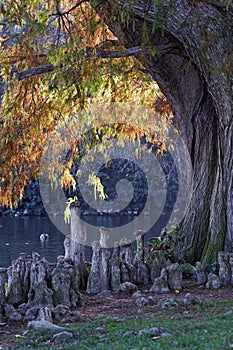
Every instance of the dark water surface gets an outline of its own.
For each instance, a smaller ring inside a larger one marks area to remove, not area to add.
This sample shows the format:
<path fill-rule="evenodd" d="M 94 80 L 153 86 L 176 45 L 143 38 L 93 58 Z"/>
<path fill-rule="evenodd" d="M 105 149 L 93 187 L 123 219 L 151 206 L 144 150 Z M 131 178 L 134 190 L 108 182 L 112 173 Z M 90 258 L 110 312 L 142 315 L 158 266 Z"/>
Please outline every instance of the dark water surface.
<path fill-rule="evenodd" d="M 49 261 L 52 262 L 56 261 L 56 257 L 64 253 L 63 243 L 64 239 L 64 235 L 56 229 L 56 227 L 52 224 L 48 218 L 34 217 L 10 217 L 0 217 L 0 266 L 7 267 L 11 264 L 12 259 L 16 259 L 20 253 L 24 252 L 30 254 L 33 252 L 37 252 L 43 256 Z M 43 232 L 49 232 L 49 239 L 46 245 L 41 245 L 40 238 L 40 234 Z"/>
<path fill-rule="evenodd" d="M 11 265 L 11 261 L 19 256 L 19 254 L 23 252 L 31 255 L 32 252 L 37 252 L 44 257 L 50 262 L 55 262 L 58 255 L 64 255 L 64 251 L 63 242 L 65 237 L 64 234 L 59 231 L 47 217 L 18 217 L 0 216 L 0 267 L 7 267 Z M 96 240 L 99 235 L 98 226 L 117 226 L 121 224 L 125 224 L 130 221 L 130 218 L 124 217 L 110 217 L 98 216 L 96 217 L 91 217 L 85 218 L 86 222 L 95 226 L 96 234 Z M 157 236 L 164 225 L 161 223 L 155 226 L 146 236 L 148 238 L 155 235 Z M 49 239 L 45 245 L 41 244 L 40 239 L 40 234 L 46 231 L 49 235 Z M 91 260 L 91 248 L 86 246 L 86 260 Z M 135 225 L 135 231 L 137 228 Z"/>

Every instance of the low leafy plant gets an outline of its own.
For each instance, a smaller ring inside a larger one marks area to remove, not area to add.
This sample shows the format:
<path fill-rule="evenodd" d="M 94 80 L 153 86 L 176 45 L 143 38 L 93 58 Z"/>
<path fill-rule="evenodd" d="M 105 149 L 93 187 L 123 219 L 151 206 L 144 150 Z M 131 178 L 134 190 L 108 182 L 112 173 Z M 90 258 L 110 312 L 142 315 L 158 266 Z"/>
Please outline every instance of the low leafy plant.
<path fill-rule="evenodd" d="M 168 231 L 166 227 L 165 227 L 160 236 L 154 238 L 150 240 L 150 253 L 153 253 L 154 251 L 161 250 L 165 251 L 168 255 L 172 256 L 172 247 L 174 243 L 176 230 L 176 226 L 172 226 L 172 228 Z"/>

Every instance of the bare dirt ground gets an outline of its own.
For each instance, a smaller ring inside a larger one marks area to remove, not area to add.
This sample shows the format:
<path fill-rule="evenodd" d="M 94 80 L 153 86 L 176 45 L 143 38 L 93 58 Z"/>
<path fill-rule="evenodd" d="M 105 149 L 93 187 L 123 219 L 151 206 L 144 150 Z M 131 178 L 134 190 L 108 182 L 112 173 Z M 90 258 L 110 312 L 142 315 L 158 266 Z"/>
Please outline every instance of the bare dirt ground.
<path fill-rule="evenodd" d="M 87 319 L 106 316 L 132 316 L 135 312 L 135 300 L 128 296 L 121 294 L 113 298 L 108 298 L 92 296 L 93 297 L 87 297 L 85 305 L 79 309 L 80 317 L 84 319 L 87 318 Z M 216 290 L 212 290 L 197 286 L 194 282 L 188 281 L 184 283 L 182 291 L 178 293 L 174 291 L 167 293 L 157 294 L 145 292 L 142 289 L 142 293 L 147 297 L 152 295 L 157 301 L 168 298 L 172 297 L 178 299 L 182 299 L 187 293 L 191 293 L 193 295 L 201 301 L 227 300 L 233 300 L 233 286 L 230 286 Z M 144 308 L 140 308 L 142 313 Z"/>
<path fill-rule="evenodd" d="M 113 294 L 113 296 L 91 296 L 83 295 L 84 305 L 78 309 L 80 316 L 79 322 L 86 322 L 94 318 L 111 316 L 112 317 L 123 317 L 140 315 L 141 316 L 145 315 L 145 317 L 151 315 L 156 312 L 156 309 L 150 309 L 142 307 L 135 307 L 135 301 L 131 296 L 121 293 L 119 294 Z M 168 298 L 182 299 L 187 293 L 190 293 L 203 302 L 207 301 L 211 302 L 223 300 L 233 300 L 233 286 L 230 286 L 216 290 L 212 290 L 197 286 L 195 282 L 190 281 L 186 281 L 183 285 L 182 291 L 172 291 L 168 293 L 158 294 L 153 294 L 146 291 L 142 290 L 143 295 L 147 297 L 152 295 L 157 301 Z M 6 322 L 0 325 L 0 350 L 10 350 L 12 345 L 14 345 L 16 336 L 21 335 L 27 328 L 27 323 L 19 322 Z"/>

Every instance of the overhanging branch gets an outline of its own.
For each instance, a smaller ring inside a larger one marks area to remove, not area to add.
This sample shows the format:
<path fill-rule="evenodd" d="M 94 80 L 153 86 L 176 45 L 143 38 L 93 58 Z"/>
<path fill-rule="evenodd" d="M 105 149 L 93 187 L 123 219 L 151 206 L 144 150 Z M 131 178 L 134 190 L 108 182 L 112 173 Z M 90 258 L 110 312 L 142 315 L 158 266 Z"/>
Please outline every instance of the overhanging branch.
<path fill-rule="evenodd" d="M 147 48 L 143 48 L 139 46 L 136 47 L 133 47 L 128 49 L 122 50 L 114 50 L 110 51 L 102 50 L 98 48 L 89 48 L 82 53 L 83 57 L 88 58 L 120 58 L 136 56 L 144 51 L 149 49 Z M 52 64 L 49 65 L 41 66 L 31 68 L 21 72 L 19 72 L 17 76 L 18 80 L 22 80 L 42 74 L 43 74 L 54 71 L 56 69 L 61 69 L 62 65 L 55 66 Z"/>
<path fill-rule="evenodd" d="M 57 68 L 54 65 L 50 64 L 51 65 L 40 66 L 31 68 L 17 74 L 18 80 L 22 80 L 38 75 L 43 74 L 54 71 Z"/>

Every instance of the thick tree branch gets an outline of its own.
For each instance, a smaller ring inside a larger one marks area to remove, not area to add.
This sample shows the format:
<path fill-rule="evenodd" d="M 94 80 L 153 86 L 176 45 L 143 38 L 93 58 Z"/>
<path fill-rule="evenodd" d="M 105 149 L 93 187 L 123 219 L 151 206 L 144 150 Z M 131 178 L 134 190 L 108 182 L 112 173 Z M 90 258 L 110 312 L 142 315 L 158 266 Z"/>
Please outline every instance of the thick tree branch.
<path fill-rule="evenodd" d="M 54 71 L 57 68 L 54 65 L 50 64 L 50 65 L 34 67 L 26 70 L 22 72 L 18 73 L 17 78 L 18 76 L 18 80 L 22 80 L 38 75 L 43 74 Z"/>
<path fill-rule="evenodd" d="M 83 56 L 87 58 L 122 58 L 126 57 L 135 56 L 139 54 L 143 51 L 150 49 L 148 48 L 143 48 L 139 46 L 136 47 L 133 47 L 128 49 L 122 50 L 114 50 L 110 51 L 104 50 L 97 48 L 87 48 L 84 53 L 83 51 Z M 18 80 L 22 80 L 35 76 L 42 74 L 43 74 L 54 71 L 55 69 L 59 69 L 62 68 L 62 65 L 55 66 L 51 64 L 49 65 L 34 67 L 18 73 L 17 78 L 18 76 Z"/>
<path fill-rule="evenodd" d="M 137 47 L 132 47 L 128 49 L 117 50 L 107 51 L 99 49 L 98 48 L 95 50 L 91 49 L 90 52 L 90 57 L 94 57 L 96 56 L 100 58 L 121 58 L 133 56 L 140 54 L 145 49 L 140 46 L 135 46 Z M 93 54 L 94 52 L 94 56 Z M 95 52 L 96 51 L 96 54 Z"/>

